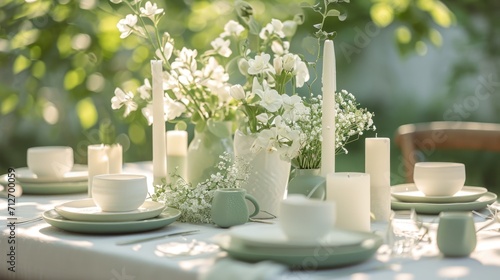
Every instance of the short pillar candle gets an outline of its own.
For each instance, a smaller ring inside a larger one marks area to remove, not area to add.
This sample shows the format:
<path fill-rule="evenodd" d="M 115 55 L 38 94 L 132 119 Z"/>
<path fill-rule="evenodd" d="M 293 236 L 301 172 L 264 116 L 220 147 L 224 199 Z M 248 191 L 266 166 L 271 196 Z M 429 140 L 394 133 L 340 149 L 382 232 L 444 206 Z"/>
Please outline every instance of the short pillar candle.
<path fill-rule="evenodd" d="M 334 201 L 337 207 L 336 212 L 336 223 L 334 227 L 348 230 L 368 232 L 370 231 L 370 175 L 365 173 L 347 172 L 341 172 L 339 173 L 331 173 L 327 175 L 327 201 Z"/>
<path fill-rule="evenodd" d="M 98 144 L 96 145 L 89 145 L 87 149 L 88 155 L 88 196 L 92 198 L 92 189 L 93 177 L 97 175 L 104 174 L 109 174 L 109 160 L 106 146 L 102 144 Z"/>
<path fill-rule="evenodd" d="M 166 132 L 166 142 L 167 164 L 168 170 L 167 183 L 172 181 L 171 175 L 175 173 L 181 177 L 187 182 L 189 182 L 189 178 L 187 178 L 187 163 L 188 139 L 188 135 L 187 131 L 172 130 Z"/>

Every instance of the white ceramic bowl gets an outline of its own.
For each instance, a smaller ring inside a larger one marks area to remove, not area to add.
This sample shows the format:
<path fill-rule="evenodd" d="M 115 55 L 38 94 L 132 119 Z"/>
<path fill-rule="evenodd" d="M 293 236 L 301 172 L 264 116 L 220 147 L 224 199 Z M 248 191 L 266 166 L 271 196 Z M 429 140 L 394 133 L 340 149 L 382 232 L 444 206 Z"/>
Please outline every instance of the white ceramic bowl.
<path fill-rule="evenodd" d="M 147 195 L 147 179 L 145 175 L 125 174 L 102 174 L 93 177 L 92 186 L 92 196 L 96 205 L 106 212 L 123 212 L 135 210 L 144 203 Z"/>
<path fill-rule="evenodd" d="M 315 199 L 308 199 L 302 195 L 289 195 L 287 199 L 283 200 L 281 203 L 278 217 L 280 226 L 287 238 L 291 240 L 316 240 L 326 235 L 334 226 L 336 215 L 336 207 L 334 202 L 328 201 L 323 201 Z"/>
<path fill-rule="evenodd" d="M 68 172 L 72 170 L 74 162 L 73 150 L 71 147 L 61 146 L 44 146 L 42 147 L 32 147 L 27 150 L 27 163 L 29 170 L 38 176 L 36 177 L 50 177 L 61 178 Z"/>
<path fill-rule="evenodd" d="M 452 196 L 463 188 L 465 181 L 466 174 L 465 173 L 465 167 L 463 163 L 443 162 L 420 162 L 415 164 L 414 169 L 414 181 L 417 188 L 418 189 L 427 196 Z"/>

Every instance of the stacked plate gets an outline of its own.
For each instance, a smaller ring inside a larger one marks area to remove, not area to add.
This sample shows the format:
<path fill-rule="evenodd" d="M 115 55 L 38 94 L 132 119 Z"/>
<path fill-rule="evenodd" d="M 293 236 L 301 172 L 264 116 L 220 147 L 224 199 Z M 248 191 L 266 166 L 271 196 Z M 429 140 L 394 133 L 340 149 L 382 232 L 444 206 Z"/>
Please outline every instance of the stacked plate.
<path fill-rule="evenodd" d="M 63 178 L 51 177 L 47 177 L 39 178 L 26 167 L 15 169 L 16 181 L 22 188 L 24 194 L 59 194 L 78 193 L 87 191 L 88 177 L 87 166 L 83 165 L 74 165 L 73 170 L 65 174 Z M 7 184 L 7 175 L 2 175 L 0 178 L 0 184 Z"/>
<path fill-rule="evenodd" d="M 402 184 L 391 187 L 391 196 L 392 194 L 391 207 L 394 210 L 406 210 L 415 209 L 416 212 L 423 214 L 438 214 L 443 211 L 466 211 L 479 210 L 484 208 L 489 204 L 494 203 L 497 199 L 497 195 L 491 192 L 488 192 L 486 188 L 481 187 L 465 186 L 453 196 L 427 196 L 417 189 L 414 183 Z"/>
<path fill-rule="evenodd" d="M 333 230 L 320 240 L 308 240 L 294 241 L 288 240 L 278 225 L 271 226 L 249 227 L 244 226 L 235 227 L 230 230 L 228 234 L 223 234 L 216 237 L 217 244 L 232 257 L 245 261 L 254 262 L 265 260 L 269 260 L 285 264 L 294 268 L 316 269 L 317 268 L 343 266 L 362 262 L 372 257 L 382 243 L 382 238 L 376 234 L 370 233 L 347 231 L 337 229 Z"/>
<path fill-rule="evenodd" d="M 42 217 L 46 222 L 55 227 L 65 230 L 75 232 L 100 234 L 127 233 L 144 231 L 156 229 L 167 225 L 175 221 L 180 215 L 180 211 L 172 208 L 166 208 L 164 204 L 152 201 L 147 201 L 137 209 L 133 211 L 121 212 L 104 212 L 95 204 L 92 198 L 72 201 L 56 206 L 53 210 L 49 210 L 43 213 Z"/>

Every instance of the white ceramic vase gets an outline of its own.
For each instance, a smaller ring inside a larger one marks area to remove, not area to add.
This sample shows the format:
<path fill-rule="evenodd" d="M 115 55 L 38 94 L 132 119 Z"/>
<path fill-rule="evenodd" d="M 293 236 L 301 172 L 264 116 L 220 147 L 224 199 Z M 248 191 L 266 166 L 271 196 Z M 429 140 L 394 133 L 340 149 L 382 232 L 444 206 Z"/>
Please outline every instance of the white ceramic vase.
<path fill-rule="evenodd" d="M 278 215 L 280 203 L 286 196 L 286 191 L 290 173 L 291 163 L 280 159 L 278 152 L 261 151 L 255 154 L 250 151 L 250 147 L 256 138 L 252 135 L 244 135 L 241 131 L 237 130 L 234 137 L 234 150 L 235 156 L 244 158 L 250 161 L 250 175 L 248 181 L 241 187 L 247 190 L 247 193 L 255 197 L 260 206 L 261 212 L 254 218 L 266 218 Z"/>

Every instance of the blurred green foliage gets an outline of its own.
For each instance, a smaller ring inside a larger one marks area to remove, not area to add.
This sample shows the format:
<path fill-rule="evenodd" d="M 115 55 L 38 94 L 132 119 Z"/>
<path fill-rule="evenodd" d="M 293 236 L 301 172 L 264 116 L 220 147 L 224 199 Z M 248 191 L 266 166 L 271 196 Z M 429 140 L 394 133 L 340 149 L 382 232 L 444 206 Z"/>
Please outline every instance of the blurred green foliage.
<path fill-rule="evenodd" d="M 152 51 L 134 36 L 121 40 L 115 23 L 126 13 L 124 6 L 110 4 L 104 0 L 1 0 L 0 8 L 0 172 L 10 166 L 25 166 L 26 149 L 31 146 L 50 145 L 67 145 L 74 148 L 76 162 L 86 163 L 86 145 L 100 142 L 99 128 L 100 122 L 111 122 L 115 127 L 116 140 L 124 145 L 125 161 L 151 160 L 151 129 L 139 111 L 124 120 L 120 112 L 113 112 L 109 103 L 116 86 L 131 91 L 141 84 L 144 77 L 149 77 L 149 61 L 152 57 Z M 402 61 L 417 55 L 425 55 L 429 48 L 443 45 L 443 37 L 451 26 L 458 25 L 470 42 L 482 54 L 481 61 L 489 61 L 486 66 L 477 63 L 477 58 L 468 56 L 469 46 L 463 45 L 461 56 L 455 57 L 448 80 L 440 81 L 447 86 L 447 91 L 419 106 L 412 106 L 419 97 L 411 95 L 411 88 L 388 101 L 381 98 L 358 98 L 362 105 L 375 112 L 379 135 L 392 136 L 397 126 L 406 122 L 416 122 L 442 119 L 445 103 L 464 95 L 464 87 L 473 91 L 476 83 L 469 80 L 479 75 L 484 67 L 498 79 L 500 40 L 500 4 L 494 0 L 480 1 L 397 0 L 341 1 L 324 0 L 331 2 L 346 19 L 328 18 L 326 31 L 337 31 L 336 43 L 339 69 L 355 69 L 360 63 L 357 59 L 366 58 L 360 54 L 372 45 L 360 45 L 360 30 L 375 32 L 391 32 L 393 39 L 384 43 L 386 48 L 396 45 Z M 162 23 L 179 45 L 204 50 L 228 20 L 237 18 L 231 0 L 158 0 L 157 4 L 165 9 L 166 15 Z M 305 13 L 305 23 L 300 27 L 292 48 L 308 56 L 311 45 L 309 35 L 315 31 L 313 26 L 321 19 L 310 9 L 301 9 L 301 3 L 315 4 L 313 0 L 290 0 L 256 1 L 247 1 L 253 6 L 257 21 L 266 22 L 272 18 L 291 19 L 295 14 Z M 498 122 L 500 103 L 496 97 L 491 103 L 494 109 L 489 115 L 467 120 Z M 353 154 L 362 154 L 363 140 L 351 146 Z M 362 160 L 345 166 L 361 169 Z M 356 89 L 363 80 L 346 84 Z M 393 150 L 393 165 L 397 166 L 397 150 Z M 498 170 L 499 162 L 487 162 Z"/>

